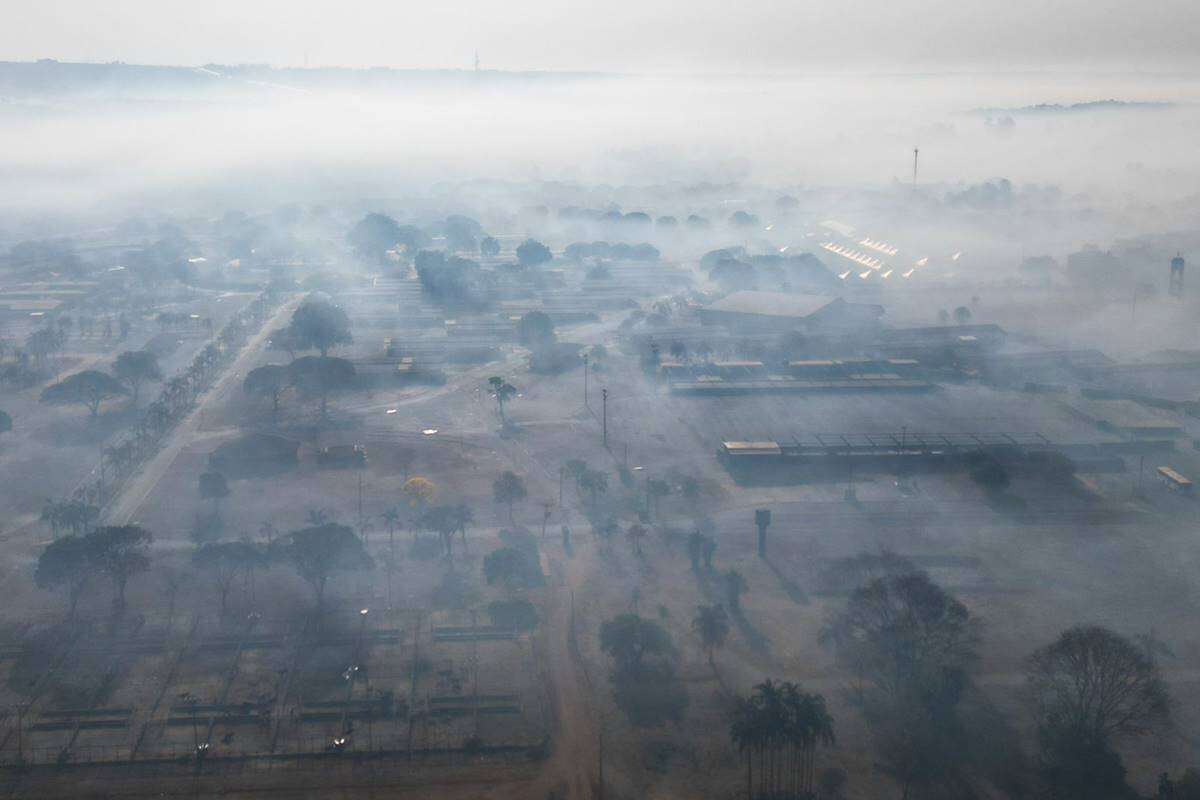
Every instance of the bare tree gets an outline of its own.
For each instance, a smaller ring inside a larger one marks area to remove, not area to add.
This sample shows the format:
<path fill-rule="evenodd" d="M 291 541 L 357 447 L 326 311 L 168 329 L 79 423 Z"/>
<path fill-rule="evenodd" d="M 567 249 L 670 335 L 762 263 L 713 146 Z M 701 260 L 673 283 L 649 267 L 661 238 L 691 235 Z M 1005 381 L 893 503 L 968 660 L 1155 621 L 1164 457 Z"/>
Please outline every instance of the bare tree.
<path fill-rule="evenodd" d="M 1121 736 L 1144 734 L 1166 721 L 1168 714 L 1168 694 L 1156 664 L 1146 649 L 1106 628 L 1095 626 L 1079 626 L 1064 631 L 1056 641 L 1035 651 L 1028 661 L 1027 677 L 1032 699 L 1040 725 L 1056 728 L 1105 742 Z"/>

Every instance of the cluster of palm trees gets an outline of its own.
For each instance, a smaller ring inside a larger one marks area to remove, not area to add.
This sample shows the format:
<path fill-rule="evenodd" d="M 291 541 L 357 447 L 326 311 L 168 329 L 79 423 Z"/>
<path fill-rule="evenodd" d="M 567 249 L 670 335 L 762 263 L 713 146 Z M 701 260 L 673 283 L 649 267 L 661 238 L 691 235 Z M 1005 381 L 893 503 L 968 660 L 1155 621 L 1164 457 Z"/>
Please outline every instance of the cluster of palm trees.
<path fill-rule="evenodd" d="M 755 686 L 750 697 L 739 698 L 731 717 L 730 735 L 733 742 L 746 758 L 748 800 L 803 800 L 814 796 L 816 754 L 818 747 L 835 743 L 833 722 L 822 695 L 804 692 L 795 683 L 767 680 Z"/>
<path fill-rule="evenodd" d="M 437 505 L 428 507 L 421 515 L 414 520 L 413 527 L 414 535 L 421 529 L 434 531 L 438 534 L 443 544 L 447 557 L 453 558 L 453 538 L 455 533 L 460 533 L 465 551 L 467 544 L 466 529 L 475 522 L 472 510 L 464 503 Z"/>
<path fill-rule="evenodd" d="M 186 416 L 201 393 L 210 386 L 222 367 L 230 362 L 251 334 L 266 318 L 276 301 L 274 296 L 268 289 L 233 316 L 212 341 L 196 355 L 191 364 L 179 374 L 165 383 L 159 395 L 147 408 L 123 439 L 105 448 L 102 454 L 97 482 L 83 491 L 86 496 L 100 503 L 115 490 L 115 483 L 132 475 L 138 467 L 153 455 L 169 430 Z M 108 481 L 109 476 L 116 478 L 112 485 Z"/>
<path fill-rule="evenodd" d="M 41 520 L 50 526 L 55 540 L 61 531 L 68 530 L 72 536 L 86 535 L 99 516 L 99 508 L 79 498 L 57 501 L 46 499 L 41 512 Z"/>

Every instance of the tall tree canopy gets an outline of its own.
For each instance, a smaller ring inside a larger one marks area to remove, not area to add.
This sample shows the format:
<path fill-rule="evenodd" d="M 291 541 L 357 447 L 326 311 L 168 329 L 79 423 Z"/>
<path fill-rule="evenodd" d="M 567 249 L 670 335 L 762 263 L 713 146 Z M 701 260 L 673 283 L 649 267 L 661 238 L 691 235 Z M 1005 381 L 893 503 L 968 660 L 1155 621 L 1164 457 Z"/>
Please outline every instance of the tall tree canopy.
<path fill-rule="evenodd" d="M 289 326 L 289 332 L 298 349 L 317 349 L 322 356 L 326 356 L 329 350 L 340 345 L 349 344 L 353 341 L 348 316 L 342 308 L 327 299 L 310 297 L 299 306 L 294 313 Z"/>
<path fill-rule="evenodd" d="M 132 391 L 134 403 L 138 400 L 141 385 L 146 382 L 162 380 L 162 374 L 155 353 L 144 350 L 122 352 L 114 362 L 113 371 L 115 376 L 126 383 Z"/>
<path fill-rule="evenodd" d="M 527 267 L 536 267 L 551 261 L 553 257 L 552 252 L 542 243 L 533 239 L 527 239 L 516 248 L 517 258 L 521 265 Z"/>
<path fill-rule="evenodd" d="M 246 393 L 254 396 L 271 398 L 272 404 L 272 422 L 276 423 L 278 419 L 279 401 L 282 394 L 291 383 L 291 373 L 286 365 L 265 365 L 252 370 L 248 373 L 243 383 L 243 388 Z"/>
<path fill-rule="evenodd" d="M 35 582 L 38 587 L 44 589 L 66 589 L 69 603 L 68 619 L 74 618 L 79 598 L 96 569 L 89 544 L 82 536 L 67 536 L 55 540 L 48 544 L 39 557 L 35 573 Z"/>
<path fill-rule="evenodd" d="M 508 506 L 510 522 L 512 521 L 514 503 L 527 498 L 528 492 L 523 479 L 511 471 L 505 471 L 494 480 L 493 487 L 494 502 Z"/>
<path fill-rule="evenodd" d="M 104 400 L 126 394 L 125 386 L 114 377 L 106 373 L 94 370 L 85 370 L 74 374 L 44 389 L 40 397 L 41 402 L 52 404 L 81 404 L 87 406 L 92 417 L 96 416 L 100 405 Z"/>
<path fill-rule="evenodd" d="M 327 581 L 335 572 L 371 569 L 373 561 L 357 535 L 349 527 L 334 523 L 325 523 L 293 532 L 282 543 L 283 557 L 312 588 L 318 609 L 322 608 Z"/>
<path fill-rule="evenodd" d="M 327 407 L 329 394 L 347 390 L 355 386 L 356 372 L 352 363 L 346 359 L 324 356 L 308 356 L 297 359 L 290 364 L 288 368 L 292 384 L 306 393 L 320 398 L 322 419 L 327 418 Z"/>
<path fill-rule="evenodd" d="M 369 213 L 347 233 L 347 241 L 362 258 L 382 262 L 388 250 L 400 244 L 413 249 L 426 245 L 429 240 L 427 235 L 418 228 L 411 226 L 402 226 L 389 216 L 378 213 Z"/>
<path fill-rule="evenodd" d="M 804 692 L 795 684 L 788 682 L 778 684 L 769 680 L 755 686 L 750 697 L 738 698 L 731 716 L 730 737 L 740 751 L 747 755 L 747 798 L 814 798 L 816 751 L 819 745 L 831 745 L 835 742 L 833 721 L 822 695 Z M 758 762 L 758 783 L 754 781 L 754 761 Z"/>
<path fill-rule="evenodd" d="M 968 686 L 978 640 L 976 626 L 965 606 L 921 573 L 903 573 L 874 578 L 853 592 L 844 608 L 834 616 L 822 634 L 822 641 L 833 648 L 837 662 L 859 680 L 852 699 L 871 728 L 872 740 L 881 769 L 895 779 L 906 795 L 914 789 L 954 781 L 965 765 L 967 731 L 957 708 Z"/>
<path fill-rule="evenodd" d="M 125 608 L 125 592 L 128 580 L 150 568 L 149 547 L 153 539 L 152 533 L 136 525 L 102 526 L 87 536 L 87 541 L 91 551 L 91 557 L 99 570 L 109 576 L 114 586 L 114 609 L 119 612 Z"/>

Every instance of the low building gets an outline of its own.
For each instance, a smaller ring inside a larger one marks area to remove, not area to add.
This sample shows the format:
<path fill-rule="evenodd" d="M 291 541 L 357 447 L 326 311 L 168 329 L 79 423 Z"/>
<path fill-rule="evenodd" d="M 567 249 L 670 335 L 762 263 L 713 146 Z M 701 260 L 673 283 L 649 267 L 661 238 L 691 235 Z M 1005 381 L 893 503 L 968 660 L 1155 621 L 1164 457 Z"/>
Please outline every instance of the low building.
<path fill-rule="evenodd" d="M 850 303 L 839 297 L 754 291 L 738 291 L 698 310 L 703 325 L 725 326 L 733 329 L 786 331 L 793 330 L 853 331 L 870 330 L 877 326 L 885 310 L 881 305 Z"/>

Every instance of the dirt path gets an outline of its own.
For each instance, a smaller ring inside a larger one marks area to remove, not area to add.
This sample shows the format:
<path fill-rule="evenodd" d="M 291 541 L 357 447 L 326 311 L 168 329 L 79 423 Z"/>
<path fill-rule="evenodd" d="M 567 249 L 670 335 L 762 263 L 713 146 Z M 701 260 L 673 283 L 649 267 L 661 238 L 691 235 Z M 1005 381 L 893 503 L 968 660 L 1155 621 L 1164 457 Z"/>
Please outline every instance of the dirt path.
<path fill-rule="evenodd" d="M 122 490 L 120 494 L 112 503 L 106 515 L 109 524 L 119 525 L 131 523 L 154 489 L 184 448 L 194 441 L 203 422 L 205 410 L 237 387 L 239 380 L 257 356 L 261 347 L 269 336 L 300 302 L 301 298 L 294 298 L 281 306 L 270 319 L 264 323 L 257 334 L 249 340 L 238 357 L 225 371 L 215 384 L 202 397 L 191 413 L 173 429 L 166 444 Z"/>

